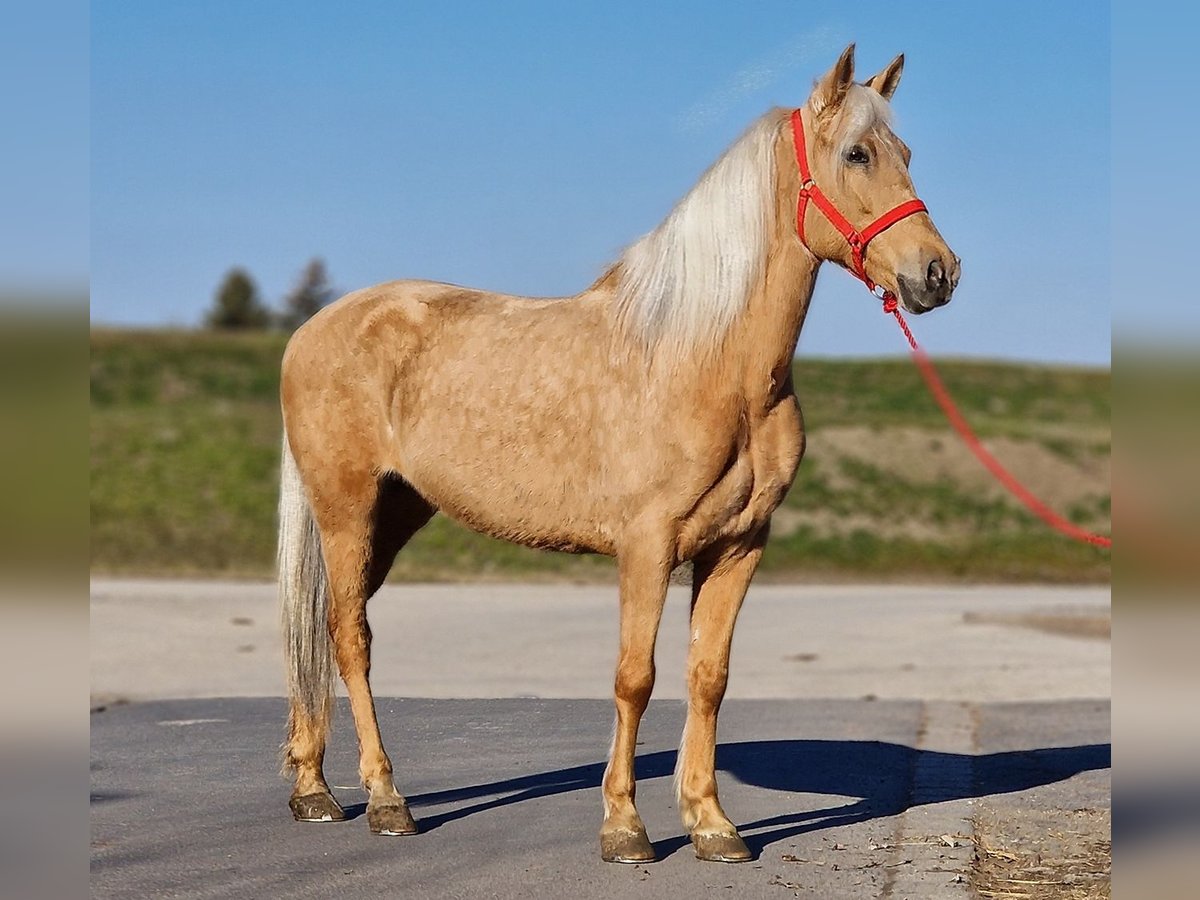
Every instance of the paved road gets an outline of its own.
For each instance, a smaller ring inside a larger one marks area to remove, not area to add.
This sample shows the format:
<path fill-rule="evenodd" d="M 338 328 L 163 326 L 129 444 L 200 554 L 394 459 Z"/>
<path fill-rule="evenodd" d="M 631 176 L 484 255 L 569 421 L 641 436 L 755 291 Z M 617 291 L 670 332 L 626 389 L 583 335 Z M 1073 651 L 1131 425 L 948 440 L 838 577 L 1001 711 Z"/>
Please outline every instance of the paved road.
<path fill-rule="evenodd" d="M 650 705 L 639 749 L 639 804 L 662 861 L 639 868 L 598 862 L 599 781 L 611 731 L 611 671 L 617 642 L 613 588 L 548 586 L 390 587 L 371 604 L 377 656 L 374 675 L 384 736 L 425 833 L 411 838 L 373 838 L 366 829 L 349 714 L 341 709 L 326 765 L 330 781 L 355 818 L 343 824 L 301 825 L 291 821 L 276 758 L 285 712 L 271 585 L 95 581 L 92 592 L 92 891 L 97 897 L 501 897 L 590 898 L 679 897 L 965 898 L 971 866 L 972 818 L 984 811 L 1001 826 L 1019 811 L 1038 810 L 1040 822 L 1055 822 L 1081 806 L 1108 808 L 1110 647 L 1097 624 L 1109 615 L 1108 589 L 755 586 L 738 627 L 730 694 L 721 719 L 721 798 L 759 858 L 736 867 L 699 863 L 683 838 L 669 791 L 683 705 L 661 698 Z M 687 597 L 675 590 L 669 600 L 658 656 L 660 698 L 681 697 Z"/>
<path fill-rule="evenodd" d="M 698 862 L 682 835 L 670 795 L 674 748 L 684 715 L 680 703 L 657 701 L 648 712 L 639 753 L 639 805 L 662 861 L 638 868 L 607 865 L 598 861 L 599 785 L 612 717 L 607 700 L 382 700 L 381 717 L 405 790 L 426 833 L 405 839 L 370 836 L 364 821 L 348 712 L 342 709 L 326 772 L 354 820 L 318 826 L 291 822 L 275 756 L 285 705 L 277 699 L 209 699 L 124 705 L 92 716 L 92 890 L 100 897 L 244 897 L 595 898 L 690 897 L 785 898 L 964 897 L 970 865 L 970 816 L 978 797 L 1038 797 L 1044 808 L 1070 810 L 1082 795 L 1095 802 L 1108 796 L 1109 704 L 1102 700 L 1020 705 L 836 700 L 732 701 L 722 714 L 721 799 L 759 858 L 740 867 Z M 1002 727 L 1003 750 L 977 740 L 1016 719 L 1020 730 Z"/>

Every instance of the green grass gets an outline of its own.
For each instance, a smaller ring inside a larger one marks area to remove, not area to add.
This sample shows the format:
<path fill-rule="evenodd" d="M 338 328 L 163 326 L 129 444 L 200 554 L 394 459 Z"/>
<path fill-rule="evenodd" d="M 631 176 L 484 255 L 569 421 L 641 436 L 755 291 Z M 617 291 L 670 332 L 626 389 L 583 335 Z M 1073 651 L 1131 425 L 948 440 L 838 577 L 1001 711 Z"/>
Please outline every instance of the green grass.
<path fill-rule="evenodd" d="M 1027 436 L 1052 425 L 1109 428 L 1111 413 L 1109 371 L 1102 370 L 950 360 L 937 362 L 938 369 L 961 409 L 980 435 Z M 837 425 L 904 425 L 945 429 L 945 421 L 914 365 L 906 358 L 882 360 L 796 361 L 795 383 L 808 426 L 815 428 Z"/>
<path fill-rule="evenodd" d="M 270 577 L 273 567 L 279 444 L 278 369 L 286 338 L 275 334 L 96 331 L 91 335 L 91 568 L 97 573 Z M 883 448 L 895 434 L 919 432 L 944 454 L 961 452 L 910 361 L 799 361 L 794 376 L 811 441 L 809 454 L 779 516 L 763 564 L 764 578 L 823 578 L 1103 581 L 1110 575 L 1109 554 L 1057 537 L 1010 500 L 969 487 L 954 478 L 914 474 L 914 459 L 893 459 L 887 452 L 869 461 L 829 449 L 840 430 L 866 427 Z M 1111 506 L 1105 474 L 1111 441 L 1108 371 L 953 361 L 938 366 L 966 416 L 982 436 L 1030 441 L 1044 450 L 1045 465 L 1071 466 L 1087 475 L 1087 490 L 1068 497 L 1061 510 L 1078 523 L 1108 531 Z M 438 516 L 400 555 L 392 577 L 404 579 L 609 579 L 614 571 L 609 559 L 534 551 L 477 535 Z"/>

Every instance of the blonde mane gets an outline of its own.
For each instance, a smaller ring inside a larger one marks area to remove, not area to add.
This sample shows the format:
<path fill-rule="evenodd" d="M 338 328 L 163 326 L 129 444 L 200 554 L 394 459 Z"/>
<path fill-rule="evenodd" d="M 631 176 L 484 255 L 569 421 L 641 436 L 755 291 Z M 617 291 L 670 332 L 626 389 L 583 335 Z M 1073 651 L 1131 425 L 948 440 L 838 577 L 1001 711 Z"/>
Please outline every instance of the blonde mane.
<path fill-rule="evenodd" d="M 775 145 L 785 114 L 775 109 L 757 120 L 707 171 L 658 227 L 628 248 L 617 263 L 619 278 L 615 300 L 618 326 L 648 349 L 681 355 L 691 350 L 715 348 L 763 277 L 774 221 L 776 172 Z"/>

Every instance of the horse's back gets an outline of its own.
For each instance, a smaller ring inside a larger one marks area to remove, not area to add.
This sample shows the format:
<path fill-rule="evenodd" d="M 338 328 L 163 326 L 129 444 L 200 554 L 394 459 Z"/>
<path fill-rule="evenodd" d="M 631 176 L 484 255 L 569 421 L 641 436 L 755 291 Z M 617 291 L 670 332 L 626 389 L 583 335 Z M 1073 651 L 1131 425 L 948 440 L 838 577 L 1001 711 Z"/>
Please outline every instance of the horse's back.
<path fill-rule="evenodd" d="M 293 334 L 284 354 L 282 371 L 285 389 L 290 381 L 303 381 L 319 392 L 338 389 L 337 382 L 349 379 L 360 387 L 370 387 L 368 374 L 406 366 L 418 352 L 429 347 L 431 338 L 455 320 L 478 318 L 521 300 L 449 284 L 427 281 L 408 280 L 389 282 L 351 292 L 319 311 Z"/>

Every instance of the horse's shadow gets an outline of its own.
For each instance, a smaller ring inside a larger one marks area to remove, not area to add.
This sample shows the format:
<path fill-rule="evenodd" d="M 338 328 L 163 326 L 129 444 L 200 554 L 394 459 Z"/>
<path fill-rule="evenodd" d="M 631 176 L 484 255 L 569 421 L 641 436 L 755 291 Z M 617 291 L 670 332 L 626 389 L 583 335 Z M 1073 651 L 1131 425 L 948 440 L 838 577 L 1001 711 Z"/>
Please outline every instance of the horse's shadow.
<path fill-rule="evenodd" d="M 819 794 L 861 798 L 844 805 L 785 814 L 737 824 L 747 844 L 756 856 L 767 846 L 800 834 L 895 815 L 921 804 L 1015 792 L 1061 781 L 1083 772 L 1111 768 L 1111 743 L 973 755 L 942 753 L 883 742 L 822 740 L 732 742 L 717 746 L 717 768 L 748 785 L 782 793 Z M 418 818 L 423 832 L 478 813 L 547 796 L 600 787 L 606 763 L 598 762 L 465 787 L 411 796 L 408 801 L 413 808 L 461 804 L 445 811 Z M 670 777 L 677 757 L 674 750 L 639 755 L 635 764 L 638 780 Z M 664 858 L 689 841 L 684 835 L 656 842 L 657 858 Z M 360 815 L 366 806 L 359 804 L 346 810 L 350 816 Z"/>

